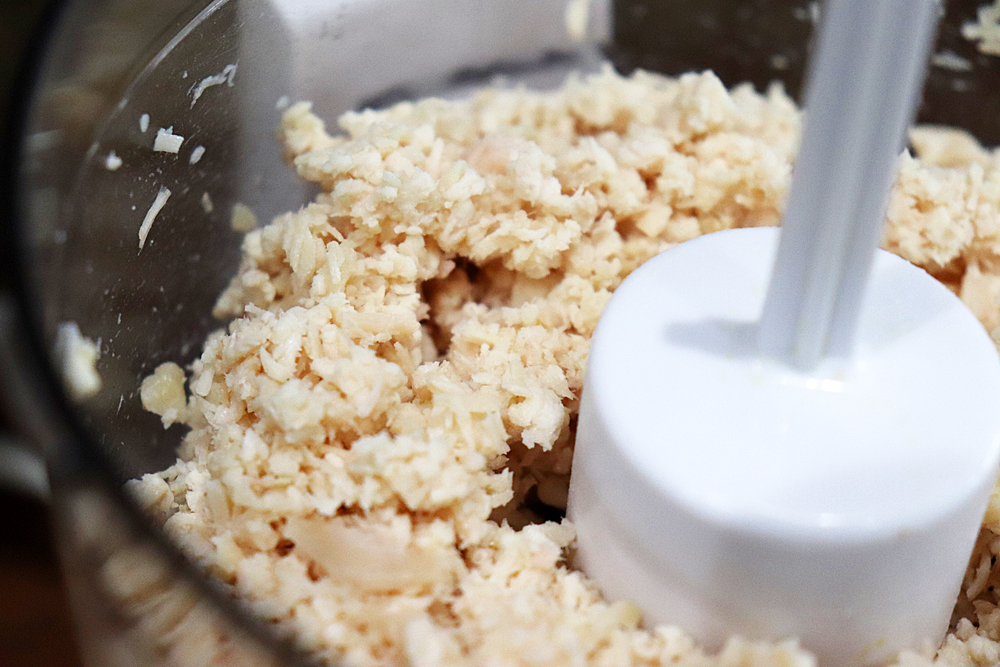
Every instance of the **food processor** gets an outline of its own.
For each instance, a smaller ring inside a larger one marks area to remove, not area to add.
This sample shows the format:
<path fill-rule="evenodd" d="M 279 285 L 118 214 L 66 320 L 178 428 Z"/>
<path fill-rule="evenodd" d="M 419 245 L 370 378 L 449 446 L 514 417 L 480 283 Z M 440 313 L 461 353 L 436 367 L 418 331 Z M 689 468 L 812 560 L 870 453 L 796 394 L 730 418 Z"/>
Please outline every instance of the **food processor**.
<path fill-rule="evenodd" d="M 230 225 L 233 206 L 244 205 L 261 221 L 308 203 L 314 193 L 285 163 L 274 131 L 287 104 L 306 99 L 329 124 L 343 112 L 433 95 L 457 98 L 486 83 L 553 88 L 572 71 L 593 72 L 609 61 L 623 74 L 640 67 L 671 74 L 711 68 L 729 86 L 748 81 L 761 90 L 776 79 L 797 97 L 821 2 L 729 0 L 659 2 L 638 0 L 238 0 L 141 2 L 97 0 L 54 3 L 23 80 L 5 164 L 5 263 L 15 273 L 15 292 L 3 296 L 2 327 L 8 343 L 1 352 L 6 388 L 24 433 L 43 452 L 48 465 L 55 530 L 86 665 L 122 665 L 309 664 L 302 646 L 240 607 L 184 557 L 121 489 L 125 481 L 170 465 L 184 429 L 163 428 L 158 417 L 142 409 L 139 383 L 164 361 L 191 362 L 207 334 L 224 324 L 212 317 L 212 305 L 236 270 L 243 236 Z M 918 121 L 969 129 L 986 147 L 1000 144 L 1000 58 L 981 53 L 962 36 L 961 25 L 975 19 L 978 2 L 947 2 Z M 98 345 L 100 389 L 80 401 L 66 393 L 56 353 L 58 331 L 67 322 Z M 152 211 L 166 190 L 170 207 Z M 156 150 L 160 132 L 176 139 Z"/>

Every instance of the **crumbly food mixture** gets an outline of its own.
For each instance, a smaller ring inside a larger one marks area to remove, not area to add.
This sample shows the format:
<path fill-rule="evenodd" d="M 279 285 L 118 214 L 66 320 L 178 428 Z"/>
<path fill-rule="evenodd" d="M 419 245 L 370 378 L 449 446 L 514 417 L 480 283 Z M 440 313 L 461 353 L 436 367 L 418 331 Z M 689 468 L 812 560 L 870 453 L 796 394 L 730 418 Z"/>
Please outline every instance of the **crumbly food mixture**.
<path fill-rule="evenodd" d="M 209 337 L 188 378 L 175 364 L 164 364 L 142 384 L 142 401 L 168 423 L 190 426 L 174 466 L 129 484 L 144 506 L 161 516 L 168 533 L 260 615 L 296 632 L 303 646 L 328 664 L 433 666 L 554 665 L 813 665 L 814 657 L 792 640 L 773 644 L 731 639 L 719 653 L 704 652 L 680 628 L 645 628 L 633 603 L 604 601 L 596 583 L 569 565 L 575 532 L 569 521 L 546 521 L 565 507 L 575 424 L 590 335 L 613 290 L 642 262 L 675 244 L 720 229 L 778 224 L 789 182 L 800 123 L 799 111 L 778 86 L 761 95 L 745 85 L 728 92 L 711 72 L 670 79 L 639 71 L 626 79 L 608 70 L 551 92 L 487 89 L 462 102 L 431 99 L 342 116 L 334 137 L 304 103 L 285 111 L 281 133 L 288 156 L 301 176 L 323 187 L 315 202 L 246 234 L 241 269 L 217 303 L 217 315 L 237 319 Z M 1000 324 L 1000 159 L 957 130 L 920 127 L 911 138 L 920 159 L 903 155 L 888 212 L 884 246 L 931 272 L 963 298 L 990 330 Z M 905 653 L 903 664 L 987 665 L 1000 661 L 1000 611 L 994 585 L 1000 582 L 1000 497 L 994 495 L 959 600 L 951 633 L 936 654 Z"/>

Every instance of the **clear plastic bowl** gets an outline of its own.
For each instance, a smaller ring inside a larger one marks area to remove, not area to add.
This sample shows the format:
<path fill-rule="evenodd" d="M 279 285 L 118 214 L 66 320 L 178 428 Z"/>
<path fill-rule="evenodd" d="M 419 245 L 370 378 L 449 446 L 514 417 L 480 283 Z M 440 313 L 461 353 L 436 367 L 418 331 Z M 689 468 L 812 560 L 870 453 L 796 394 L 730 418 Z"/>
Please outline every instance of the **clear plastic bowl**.
<path fill-rule="evenodd" d="M 592 1 L 584 41 L 575 41 L 565 31 L 566 0 L 218 0 L 212 2 L 97 0 L 58 4 L 26 79 L 9 164 L 6 245 L 16 263 L 18 319 L 1 323 L 14 332 L 5 363 L 18 379 L 13 392 L 23 421 L 48 454 L 58 539 L 85 662 L 93 666 L 137 665 L 294 664 L 305 661 L 290 640 L 247 613 L 198 572 L 121 491 L 123 481 L 170 465 L 183 431 L 178 425 L 164 431 L 157 417 L 142 410 L 138 385 L 161 361 L 192 361 L 207 333 L 221 325 L 211 317 L 212 304 L 237 268 L 241 236 L 230 228 L 232 204 L 245 203 L 262 219 L 306 203 L 312 194 L 283 162 L 275 133 L 283 100 L 311 99 L 319 116 L 331 120 L 344 111 L 428 95 L 460 95 L 497 77 L 543 87 L 556 86 L 570 70 L 594 70 L 608 59 L 623 73 L 640 66 L 671 74 L 713 68 L 728 85 L 751 80 L 760 90 L 776 78 L 798 96 L 815 16 L 810 1 L 768 2 L 757 0 Z M 974 19 L 978 2 L 949 2 L 935 52 L 941 55 L 930 68 L 920 120 L 967 128 L 988 146 L 1000 143 L 1000 58 L 983 55 L 959 34 L 962 23 Z M 101 392 L 79 404 L 66 398 L 50 356 L 58 325 L 69 320 L 100 345 Z M 161 186 L 171 189 L 170 207 L 156 220 L 156 235 L 137 253 L 137 228 Z M 161 126 L 186 137 L 180 156 L 149 150 Z M 123 161 L 117 170 L 107 169 L 111 150 Z M 189 151 L 198 144 L 206 150 L 194 164 Z"/>

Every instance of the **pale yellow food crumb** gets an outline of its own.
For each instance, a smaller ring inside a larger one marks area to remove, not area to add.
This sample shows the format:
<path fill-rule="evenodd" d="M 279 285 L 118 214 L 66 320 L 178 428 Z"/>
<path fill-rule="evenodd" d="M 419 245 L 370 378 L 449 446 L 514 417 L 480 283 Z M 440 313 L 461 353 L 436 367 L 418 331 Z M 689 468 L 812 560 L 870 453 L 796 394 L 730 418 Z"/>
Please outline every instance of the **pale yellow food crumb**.
<path fill-rule="evenodd" d="M 230 222 L 231 228 L 235 231 L 247 232 L 255 229 L 258 225 L 257 217 L 249 207 L 241 203 L 235 203 L 232 209 Z"/>
<path fill-rule="evenodd" d="M 911 128 L 909 135 L 910 141 L 920 158 L 922 163 L 944 167 L 965 167 L 974 162 L 985 168 L 989 166 L 995 158 L 991 152 L 986 150 L 968 131 L 946 126 L 922 125 Z"/>
<path fill-rule="evenodd" d="M 168 128 L 159 128 L 154 141 L 153 150 L 160 152 L 178 153 L 184 140 L 184 136 L 173 134 L 173 127 Z"/>
<path fill-rule="evenodd" d="M 77 322 L 63 322 L 58 326 L 55 344 L 55 357 L 62 375 L 63 383 L 73 400 L 83 400 L 97 394 L 102 386 L 101 378 L 96 368 L 96 364 L 100 356 L 99 344 L 82 335 Z"/>
<path fill-rule="evenodd" d="M 160 416 L 166 428 L 178 420 L 187 403 L 184 386 L 185 378 L 184 371 L 176 364 L 172 362 L 166 362 L 157 367 L 152 375 L 148 376 L 142 381 L 140 389 L 140 397 L 144 408 Z"/>
<path fill-rule="evenodd" d="M 246 234 L 240 270 L 216 305 L 217 315 L 236 317 L 226 330 L 212 334 L 191 369 L 186 405 L 181 406 L 181 369 L 162 366 L 143 387 L 143 403 L 190 426 L 176 465 L 131 483 L 134 492 L 187 551 L 263 617 L 297 632 L 303 646 L 323 663 L 353 665 L 679 665 L 696 666 L 815 665 L 812 655 L 793 641 L 755 644 L 734 637 L 718 653 L 707 653 L 678 627 L 645 628 L 634 604 L 604 601 L 596 584 L 566 564 L 576 534 L 570 522 L 543 521 L 545 513 L 563 510 L 589 338 L 614 288 L 643 261 L 679 242 L 716 230 L 779 223 L 801 125 L 799 112 L 778 86 L 761 95 L 744 85 L 728 92 L 711 72 L 669 79 L 640 71 L 626 78 L 607 70 L 597 76 L 571 78 L 559 92 L 487 89 L 462 102 L 431 99 L 343 115 L 334 137 L 302 102 L 285 110 L 282 134 L 287 155 L 301 176 L 322 186 L 316 201 Z M 941 167 L 904 155 L 888 214 L 884 244 L 960 291 L 986 324 L 1000 319 L 1000 307 L 989 300 L 1000 282 L 1000 170 L 995 161 L 972 158 Z M 1000 552 L 1000 500 L 994 497 L 957 610 L 964 619 L 942 645 L 938 663 L 983 664 L 997 652 L 1000 627 L 992 556 Z M 911 651 L 900 664 L 928 664 L 934 655 Z"/>

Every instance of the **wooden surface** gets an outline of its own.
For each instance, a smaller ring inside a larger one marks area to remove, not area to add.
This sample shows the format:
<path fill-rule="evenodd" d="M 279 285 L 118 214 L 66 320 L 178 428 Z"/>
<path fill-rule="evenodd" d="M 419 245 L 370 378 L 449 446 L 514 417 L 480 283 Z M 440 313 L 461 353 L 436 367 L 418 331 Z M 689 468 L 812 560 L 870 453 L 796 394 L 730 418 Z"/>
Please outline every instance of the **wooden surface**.
<path fill-rule="evenodd" d="M 46 507 L 35 499 L 0 491 L 0 524 L 4 530 L 4 537 L 0 544 L 0 664 L 4 667 L 80 667 L 62 582 L 54 551 Z"/>

